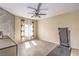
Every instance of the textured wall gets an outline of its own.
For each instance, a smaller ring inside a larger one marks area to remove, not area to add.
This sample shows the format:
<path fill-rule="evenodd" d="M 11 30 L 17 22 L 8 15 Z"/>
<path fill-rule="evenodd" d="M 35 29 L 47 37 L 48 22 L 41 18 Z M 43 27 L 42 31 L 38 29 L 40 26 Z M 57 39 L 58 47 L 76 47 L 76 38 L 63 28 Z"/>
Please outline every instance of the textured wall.
<path fill-rule="evenodd" d="M 0 8 L 0 31 L 4 32 L 3 33 L 3 35 L 7 35 L 13 39 L 14 41 L 15 35 L 14 37 L 15 28 L 14 24 L 15 26 L 15 16 L 4 10 L 5 9 Z"/>

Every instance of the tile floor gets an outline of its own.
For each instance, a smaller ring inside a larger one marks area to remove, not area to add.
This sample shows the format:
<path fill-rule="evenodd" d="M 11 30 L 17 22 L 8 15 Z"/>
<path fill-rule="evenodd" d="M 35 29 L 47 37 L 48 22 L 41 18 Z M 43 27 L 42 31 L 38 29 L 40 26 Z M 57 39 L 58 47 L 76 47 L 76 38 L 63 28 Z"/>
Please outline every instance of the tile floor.
<path fill-rule="evenodd" d="M 58 45 L 56 44 L 50 43 L 45 41 L 39 40 L 32 40 L 27 42 L 26 42 L 19 45 L 18 48 L 18 55 L 21 56 L 45 56 Z"/>
<path fill-rule="evenodd" d="M 32 41 L 28 41 L 24 43 L 18 45 L 18 56 L 46 56 L 46 55 L 51 56 L 49 53 L 53 51 L 51 50 L 55 51 L 56 49 L 57 54 L 58 52 L 57 53 L 58 49 L 60 51 L 62 51 L 62 49 L 58 47 L 59 45 L 52 43 L 46 42 L 48 41 L 36 40 L 30 40 Z M 69 55 L 74 56 L 79 56 L 79 49 L 72 49 L 71 52 L 71 54 Z M 54 54 L 53 56 L 55 56 Z M 67 48 L 67 50 L 68 50 L 68 49 Z M 49 54 L 50 55 L 48 55 L 48 54 Z M 61 53 L 61 55 L 62 55 L 62 54 Z M 63 54 L 63 56 L 64 56 L 64 55 Z"/>
<path fill-rule="evenodd" d="M 51 51 L 47 56 L 70 56 L 70 51 L 71 53 L 70 48 L 63 46 L 60 45 L 58 46 Z"/>

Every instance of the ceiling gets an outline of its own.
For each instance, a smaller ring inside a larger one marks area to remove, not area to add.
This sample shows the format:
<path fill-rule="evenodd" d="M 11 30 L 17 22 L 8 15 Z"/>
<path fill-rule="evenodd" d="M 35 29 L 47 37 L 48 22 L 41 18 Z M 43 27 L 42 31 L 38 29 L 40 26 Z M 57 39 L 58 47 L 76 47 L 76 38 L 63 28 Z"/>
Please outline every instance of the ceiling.
<path fill-rule="evenodd" d="M 42 10 L 41 13 L 45 13 L 48 15 L 46 15 L 41 16 L 41 18 L 30 17 L 33 15 L 29 14 L 28 13 L 28 12 L 32 12 L 34 10 L 27 8 L 29 6 L 35 8 L 37 8 L 38 3 L 0 3 L 0 7 L 1 7 L 11 13 L 17 16 L 19 16 L 32 19 L 42 19 L 46 18 L 57 15 L 68 12 L 75 11 L 75 10 L 79 10 L 79 4 L 77 3 L 42 3 L 41 9 L 47 8 L 47 10 Z"/>

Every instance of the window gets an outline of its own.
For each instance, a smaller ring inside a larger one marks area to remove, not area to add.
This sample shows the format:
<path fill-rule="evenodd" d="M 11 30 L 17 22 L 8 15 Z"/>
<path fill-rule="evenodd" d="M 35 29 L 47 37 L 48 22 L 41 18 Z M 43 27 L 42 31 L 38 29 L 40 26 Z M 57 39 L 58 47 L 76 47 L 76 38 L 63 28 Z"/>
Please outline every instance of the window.
<path fill-rule="evenodd" d="M 33 32 L 33 26 L 32 28 L 33 24 L 30 25 L 26 24 L 25 25 L 25 36 L 28 37 L 32 37 L 33 33 L 32 30 Z"/>
<path fill-rule="evenodd" d="M 33 38 L 34 36 L 33 31 L 34 33 L 34 22 L 25 20 L 21 20 L 21 40 L 23 41 L 24 40 L 28 40 Z"/>

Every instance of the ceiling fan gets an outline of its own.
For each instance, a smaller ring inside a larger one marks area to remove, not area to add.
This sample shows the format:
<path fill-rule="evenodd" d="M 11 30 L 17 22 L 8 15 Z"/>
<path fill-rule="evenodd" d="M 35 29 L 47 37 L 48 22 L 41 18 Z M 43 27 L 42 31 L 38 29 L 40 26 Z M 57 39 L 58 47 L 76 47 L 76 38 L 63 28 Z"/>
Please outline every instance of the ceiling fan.
<path fill-rule="evenodd" d="M 42 2 L 41 4 L 40 2 L 37 6 L 37 8 L 29 7 L 28 8 L 35 10 L 28 14 L 32 14 L 31 18 L 32 17 L 39 17 L 40 19 L 41 15 L 47 15 L 39 12 L 42 10 L 47 10 L 45 9 L 41 9 Z"/>

